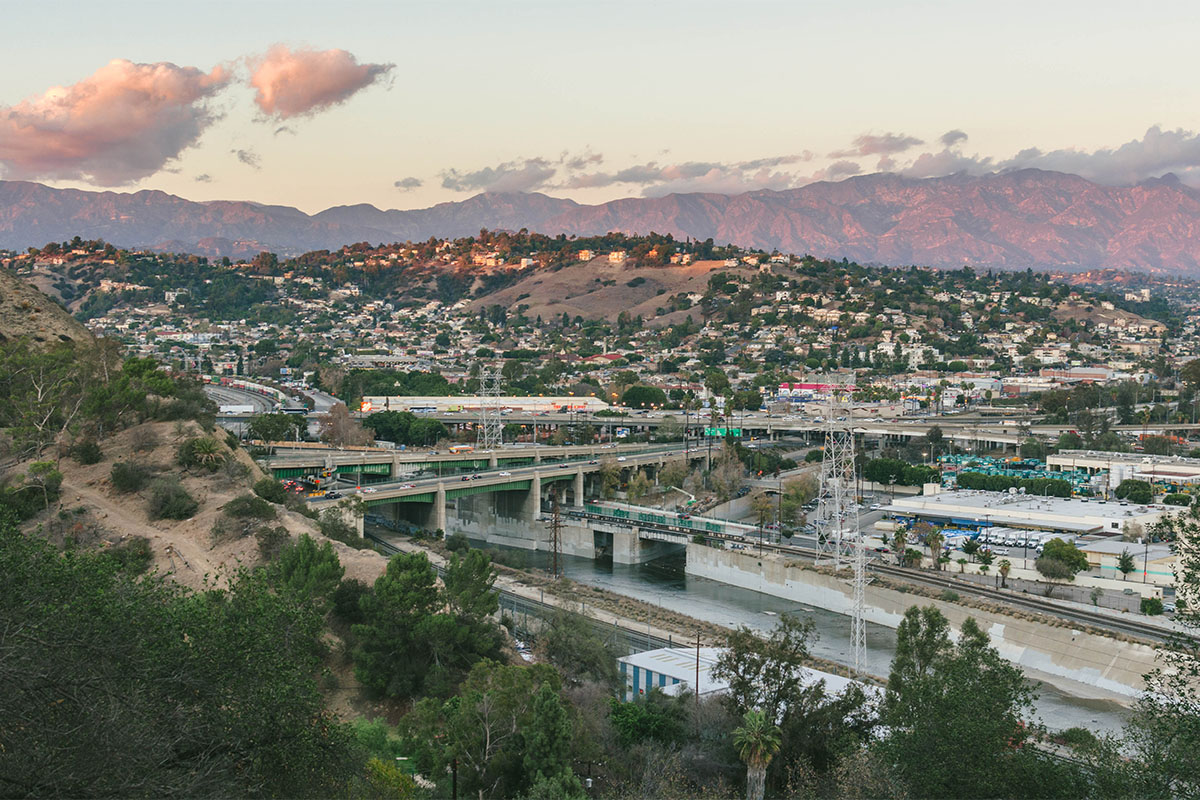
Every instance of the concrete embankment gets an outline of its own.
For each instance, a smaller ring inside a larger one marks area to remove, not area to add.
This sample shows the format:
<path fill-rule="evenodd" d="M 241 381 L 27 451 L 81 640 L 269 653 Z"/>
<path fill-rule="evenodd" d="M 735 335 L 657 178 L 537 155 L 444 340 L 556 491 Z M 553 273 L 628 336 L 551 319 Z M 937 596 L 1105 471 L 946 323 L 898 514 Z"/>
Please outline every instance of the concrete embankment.
<path fill-rule="evenodd" d="M 1078 697 L 1129 702 L 1144 689 L 1143 675 L 1156 667 L 1154 646 L 1130 642 L 1067 626 L 1061 627 L 1033 619 L 1018 611 L 1012 615 L 913 594 L 880 585 L 867 585 L 865 595 L 867 621 L 897 629 L 906 609 L 913 605 L 934 605 L 946 616 L 956 634 L 968 617 L 974 618 L 1000 653 L 1033 676 Z M 849 615 L 853 606 L 853 588 L 847 572 L 835 576 L 780 555 L 718 549 L 704 545 L 688 544 L 686 571 L 693 575 Z"/>

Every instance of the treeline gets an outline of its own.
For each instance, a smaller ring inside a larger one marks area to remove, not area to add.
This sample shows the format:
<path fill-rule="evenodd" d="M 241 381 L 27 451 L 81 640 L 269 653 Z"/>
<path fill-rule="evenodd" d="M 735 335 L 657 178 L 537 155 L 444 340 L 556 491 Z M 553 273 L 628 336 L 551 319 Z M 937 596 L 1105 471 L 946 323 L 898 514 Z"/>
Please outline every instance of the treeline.
<path fill-rule="evenodd" d="M 922 465 L 913 465 L 899 459 L 885 457 L 870 460 L 863 467 L 863 478 L 881 485 L 921 486 L 927 483 L 940 481 L 940 472 L 932 467 Z"/>
<path fill-rule="evenodd" d="M 456 394 L 456 391 L 440 373 L 416 372 L 382 369 L 378 370 L 352 369 L 342 378 L 340 386 L 336 387 L 336 395 L 354 409 L 364 396 L 446 396 Z"/>
<path fill-rule="evenodd" d="M 1056 478 L 1024 478 L 1013 476 L 987 474 L 973 471 L 964 471 L 957 474 L 957 486 L 963 489 L 979 489 L 1000 492 L 1014 488 L 1023 489 L 1027 494 L 1039 496 L 1071 497 L 1073 493 L 1071 482 Z"/>

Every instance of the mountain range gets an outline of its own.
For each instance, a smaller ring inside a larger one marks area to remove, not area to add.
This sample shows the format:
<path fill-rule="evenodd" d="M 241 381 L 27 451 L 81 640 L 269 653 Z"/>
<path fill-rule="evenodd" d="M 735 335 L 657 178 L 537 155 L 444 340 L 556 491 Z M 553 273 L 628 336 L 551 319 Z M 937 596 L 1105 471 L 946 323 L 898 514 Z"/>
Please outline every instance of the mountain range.
<path fill-rule="evenodd" d="M 18 249 L 71 238 L 102 239 L 119 246 L 189 252 L 210 256 L 248 256 L 264 250 L 290 255 L 362 241 L 377 243 L 472 235 L 482 229 L 527 229 L 547 234 L 659 233 L 785 252 L 882 264 L 1083 270 L 1102 268 L 1200 274 L 1200 193 L 1169 175 L 1132 186 L 1106 186 L 1067 173 L 1022 170 L 998 174 L 917 179 L 882 173 L 781 191 L 762 190 L 733 195 L 703 193 L 622 199 L 591 206 L 538 193 L 487 193 L 418 210 L 381 210 L 371 205 L 336 206 L 311 215 L 291 207 L 240 201 L 196 202 L 158 191 L 126 193 L 58 189 L 31 182 L 0 181 L 0 247 Z"/>

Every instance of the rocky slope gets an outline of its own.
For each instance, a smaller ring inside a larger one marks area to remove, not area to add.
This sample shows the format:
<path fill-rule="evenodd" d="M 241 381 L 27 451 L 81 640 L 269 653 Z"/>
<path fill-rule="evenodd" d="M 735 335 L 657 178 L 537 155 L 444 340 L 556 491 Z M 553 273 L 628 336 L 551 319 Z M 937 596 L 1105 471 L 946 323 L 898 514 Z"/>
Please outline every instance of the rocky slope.
<path fill-rule="evenodd" d="M 356 241 L 384 242 L 470 235 L 482 228 L 535 230 L 546 234 L 663 233 L 772 250 L 895 265 L 918 264 L 955 267 L 967 264 L 1007 268 L 1124 269 L 1200 273 L 1200 193 L 1169 176 L 1133 186 L 1104 186 L 1064 173 L 1026 170 L 996 175 L 911 179 L 889 174 L 861 176 L 834 183 L 824 182 L 786 191 L 758 191 L 738 195 L 696 194 L 624 199 L 591 206 L 537 194 L 481 194 L 467 200 L 410 211 L 384 211 L 368 205 L 334 207 L 311 216 L 292 208 L 241 202 L 197 203 L 159 192 L 118 193 L 59 190 L 28 182 L 0 182 L 0 247 L 19 248 L 72 237 L 101 238 L 119 245 L 184 250 L 210 255 L 249 255 L 268 248 L 288 255 L 312 249 L 330 249 Z"/>

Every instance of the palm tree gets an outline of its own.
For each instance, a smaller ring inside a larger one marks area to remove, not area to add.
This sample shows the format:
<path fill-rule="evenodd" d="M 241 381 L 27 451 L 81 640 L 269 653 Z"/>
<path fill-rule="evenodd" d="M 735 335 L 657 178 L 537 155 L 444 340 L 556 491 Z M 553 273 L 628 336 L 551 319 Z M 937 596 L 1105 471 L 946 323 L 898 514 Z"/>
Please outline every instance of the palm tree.
<path fill-rule="evenodd" d="M 210 437 L 201 437 L 194 440 L 192 444 L 192 456 L 196 463 L 205 466 L 210 466 L 219 462 L 222 457 L 219 446 L 216 440 Z"/>
<path fill-rule="evenodd" d="M 940 531 L 932 530 L 926 536 L 926 543 L 929 548 L 934 569 L 940 570 L 941 549 L 944 541 L 944 537 Z"/>
<path fill-rule="evenodd" d="M 898 565 L 903 565 L 907 544 L 907 530 L 902 527 L 898 527 L 894 534 L 893 541 L 893 547 L 895 548 Z"/>
<path fill-rule="evenodd" d="M 1001 580 L 1001 588 L 1006 588 L 1006 581 L 1012 567 L 1011 562 L 1007 559 L 1002 559 L 998 565 L 998 569 Z"/>
<path fill-rule="evenodd" d="M 742 726 L 734 730 L 734 745 L 740 757 L 747 765 L 747 800 L 762 800 L 765 790 L 765 777 L 767 768 L 770 762 L 779 751 L 781 746 L 781 730 L 761 711 L 754 710 L 744 713 Z"/>

